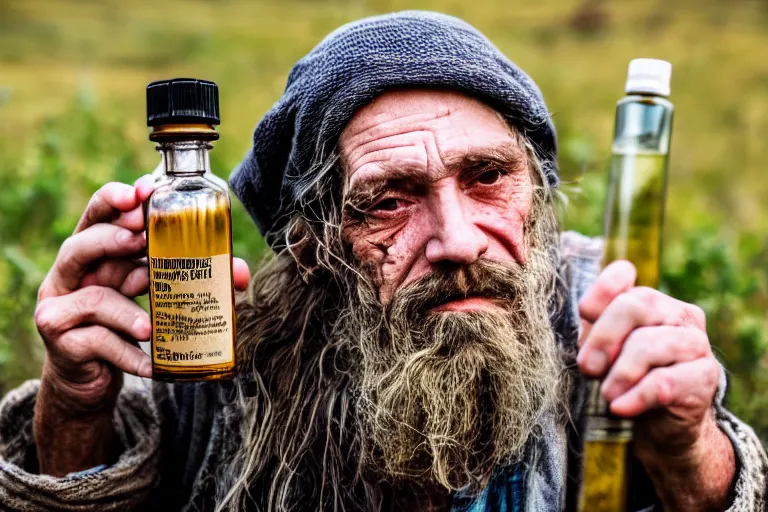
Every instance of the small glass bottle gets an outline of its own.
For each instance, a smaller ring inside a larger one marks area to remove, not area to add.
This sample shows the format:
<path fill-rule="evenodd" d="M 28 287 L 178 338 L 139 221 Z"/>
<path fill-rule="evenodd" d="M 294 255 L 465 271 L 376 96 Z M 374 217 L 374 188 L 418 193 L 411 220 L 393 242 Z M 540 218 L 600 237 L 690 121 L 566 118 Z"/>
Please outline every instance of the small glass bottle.
<path fill-rule="evenodd" d="M 174 79 L 154 82 L 147 87 L 147 124 L 151 127 L 150 140 L 156 142 L 161 153 L 163 174 L 155 180 L 156 188 L 145 204 L 145 214 L 150 282 L 150 306 L 152 325 L 151 347 L 154 379 L 168 381 L 214 380 L 232 378 L 235 370 L 235 325 L 230 202 L 227 187 L 210 172 L 209 151 L 219 136 L 213 126 L 219 124 L 218 89 L 215 83 L 196 79 Z"/>
<path fill-rule="evenodd" d="M 630 62 L 624 97 L 617 104 L 611 168 L 605 216 L 605 241 L 604 266 L 619 259 L 631 261 L 637 269 L 636 285 L 657 288 L 659 281 L 662 233 L 665 205 L 668 159 L 672 128 L 673 106 L 666 98 L 670 95 L 671 66 L 669 62 L 653 59 L 636 59 Z M 609 412 L 609 404 L 601 397 L 598 380 L 590 384 L 584 456 L 584 475 L 579 507 L 581 511 L 606 512 L 622 512 L 627 511 L 631 462 L 632 421 L 616 417 Z"/>

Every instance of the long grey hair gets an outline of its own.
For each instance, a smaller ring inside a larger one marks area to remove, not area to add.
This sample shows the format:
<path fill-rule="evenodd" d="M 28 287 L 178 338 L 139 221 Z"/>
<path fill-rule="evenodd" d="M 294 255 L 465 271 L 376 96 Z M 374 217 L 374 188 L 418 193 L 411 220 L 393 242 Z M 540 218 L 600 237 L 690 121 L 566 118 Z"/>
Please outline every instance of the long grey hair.
<path fill-rule="evenodd" d="M 311 510 L 398 510 L 394 496 L 417 499 L 431 485 L 413 480 L 401 481 L 371 469 L 376 451 L 365 423 L 360 418 L 361 383 L 360 370 L 365 358 L 359 340 L 360 332 L 352 332 L 357 318 L 354 308 L 364 299 L 366 277 L 356 268 L 342 229 L 346 183 L 338 152 L 318 156 L 312 177 L 301 186 L 296 212 L 285 229 L 275 236 L 285 248 L 267 258 L 254 275 L 248 290 L 237 303 L 238 353 L 240 373 L 236 400 L 242 412 L 240 448 L 223 469 L 217 485 L 217 510 L 255 509 L 269 511 Z M 532 147 L 523 136 L 513 131 L 526 153 L 536 187 L 535 200 L 539 205 L 538 226 L 543 237 L 541 249 L 553 266 L 560 262 L 552 198 Z M 553 317 L 561 310 L 564 286 L 558 272 L 552 272 L 546 287 L 548 310 Z"/>

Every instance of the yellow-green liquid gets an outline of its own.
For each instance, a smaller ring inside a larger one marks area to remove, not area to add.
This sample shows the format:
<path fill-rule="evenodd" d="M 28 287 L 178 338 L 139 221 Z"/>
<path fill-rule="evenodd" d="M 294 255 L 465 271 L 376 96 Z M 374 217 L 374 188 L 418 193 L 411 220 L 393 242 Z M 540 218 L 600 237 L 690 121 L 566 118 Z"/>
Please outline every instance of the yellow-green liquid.
<path fill-rule="evenodd" d="M 634 264 L 637 270 L 637 286 L 657 287 L 659 282 L 661 241 L 664 213 L 667 154 L 649 153 L 615 153 L 612 160 L 611 179 L 606 215 L 606 244 L 603 265 L 616 260 L 627 260 Z M 580 512 L 626 512 L 629 489 L 629 459 L 631 451 L 631 439 L 618 436 L 614 439 L 610 434 L 601 438 L 590 430 L 590 419 L 588 419 L 587 439 L 585 443 L 583 477 L 579 506 Z"/>
<path fill-rule="evenodd" d="M 627 504 L 628 467 L 627 467 L 629 443 L 626 439 L 618 441 L 586 441 L 584 451 L 584 475 L 579 505 L 579 510 L 583 512 L 625 512 Z"/>
<path fill-rule="evenodd" d="M 636 154 L 617 154 L 613 155 L 611 174 L 612 178 L 608 209 L 606 213 L 606 243 L 604 265 L 619 259 L 632 261 L 637 270 L 637 286 L 657 287 L 659 283 L 661 239 L 664 212 L 666 155 L 655 153 L 638 153 Z"/>

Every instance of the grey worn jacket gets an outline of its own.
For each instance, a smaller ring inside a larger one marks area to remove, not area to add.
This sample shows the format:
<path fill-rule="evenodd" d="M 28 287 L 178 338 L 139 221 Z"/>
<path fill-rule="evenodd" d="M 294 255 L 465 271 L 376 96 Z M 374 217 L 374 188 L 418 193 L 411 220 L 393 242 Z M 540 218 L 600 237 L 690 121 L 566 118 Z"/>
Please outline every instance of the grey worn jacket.
<path fill-rule="evenodd" d="M 210 510 L 214 508 L 216 474 L 237 448 L 240 438 L 240 412 L 237 405 L 226 397 L 232 386 L 208 383 L 171 385 L 145 382 L 125 386 L 118 400 L 114 421 L 123 448 L 118 462 L 57 478 L 38 474 L 36 453 L 32 430 L 33 411 L 39 382 L 30 381 L 6 395 L 0 403 L 0 510 L 40 511 L 175 510 Z M 584 393 L 584 382 L 579 382 L 572 402 L 571 421 L 565 422 L 552 418 L 542 435 L 528 451 L 525 481 L 525 511 L 573 510 L 580 486 Z M 759 512 L 765 510 L 768 459 L 752 429 L 738 420 L 721 405 L 725 390 L 725 372 L 713 406 L 718 424 L 734 445 L 738 465 L 730 512 Z M 570 285 L 572 308 L 598 274 L 602 248 L 600 241 L 565 232 L 562 247 Z M 642 471 L 633 472 L 635 494 L 632 498 L 631 510 L 653 510 L 659 507 L 653 489 Z M 483 501 L 463 510 L 475 512 L 498 512 L 491 503 Z M 578 318 L 574 308 L 572 318 Z"/>

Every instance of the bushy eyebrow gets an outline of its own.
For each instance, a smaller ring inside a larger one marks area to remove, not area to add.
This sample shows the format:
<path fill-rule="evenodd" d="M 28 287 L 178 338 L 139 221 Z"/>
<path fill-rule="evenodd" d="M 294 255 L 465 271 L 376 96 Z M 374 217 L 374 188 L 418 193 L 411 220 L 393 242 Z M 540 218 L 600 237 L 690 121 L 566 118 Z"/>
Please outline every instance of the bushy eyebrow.
<path fill-rule="evenodd" d="M 489 147 L 482 150 L 468 153 L 460 157 L 454 161 L 449 161 L 446 166 L 450 173 L 457 172 L 464 174 L 493 169 L 502 169 L 513 172 L 526 168 L 528 160 L 525 150 L 516 144 L 505 144 L 507 145 Z"/>
<path fill-rule="evenodd" d="M 514 143 L 506 144 L 478 149 L 446 162 L 445 169 L 437 175 L 427 175 L 422 167 L 397 166 L 387 163 L 381 164 L 379 172 L 372 176 L 356 181 L 348 191 L 345 203 L 357 208 L 364 208 L 367 203 L 374 200 L 385 192 L 390 191 L 399 191 L 415 195 L 423 194 L 430 183 L 457 173 L 464 179 L 470 179 L 488 170 L 501 169 L 513 172 L 527 168 L 527 156 L 524 149 Z"/>

